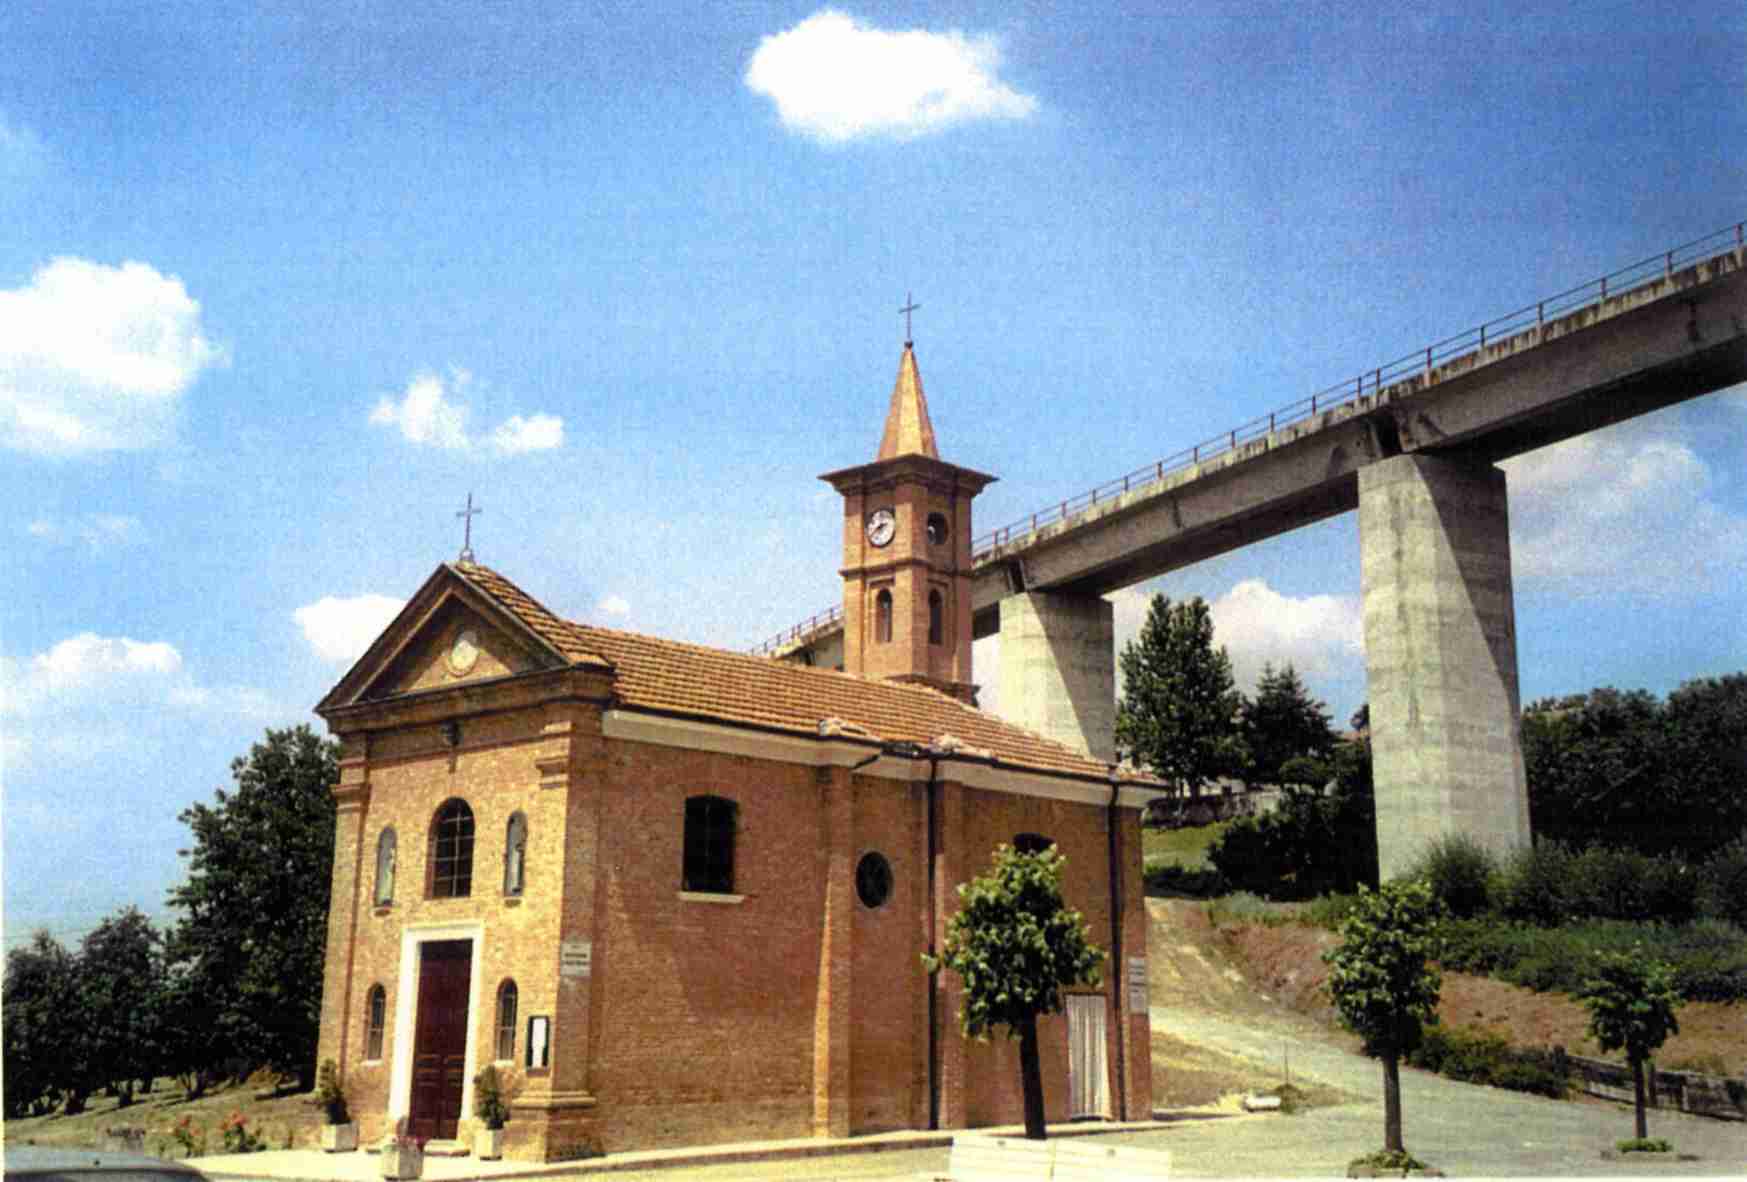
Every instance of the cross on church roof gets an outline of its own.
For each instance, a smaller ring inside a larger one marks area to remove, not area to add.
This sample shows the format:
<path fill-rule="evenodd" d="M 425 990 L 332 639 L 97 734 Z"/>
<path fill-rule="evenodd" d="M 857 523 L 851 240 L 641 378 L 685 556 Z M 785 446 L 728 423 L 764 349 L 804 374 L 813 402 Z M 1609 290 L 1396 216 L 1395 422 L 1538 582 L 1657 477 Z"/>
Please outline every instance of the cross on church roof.
<path fill-rule="evenodd" d="M 465 524 L 464 544 L 459 557 L 459 562 L 474 562 L 474 554 L 471 548 L 471 517 L 482 513 L 483 509 L 474 507 L 472 501 L 472 495 L 469 491 L 466 509 L 457 512 L 456 516 L 463 519 Z"/>
<path fill-rule="evenodd" d="M 907 293 L 905 306 L 900 308 L 899 312 L 906 316 L 906 325 L 905 346 L 913 345 L 911 315 L 913 311 L 919 309 L 920 305 L 915 303 L 911 293 Z"/>

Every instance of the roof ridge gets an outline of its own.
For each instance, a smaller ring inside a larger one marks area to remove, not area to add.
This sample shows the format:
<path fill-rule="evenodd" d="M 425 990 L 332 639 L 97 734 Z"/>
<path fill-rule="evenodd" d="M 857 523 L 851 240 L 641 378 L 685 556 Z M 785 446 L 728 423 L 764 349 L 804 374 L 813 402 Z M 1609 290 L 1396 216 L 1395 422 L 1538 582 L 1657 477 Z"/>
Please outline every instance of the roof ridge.
<path fill-rule="evenodd" d="M 581 649 L 576 652 L 567 651 L 559 642 L 572 625 L 502 573 L 492 568 L 473 561 L 459 561 L 448 565 L 466 581 L 492 598 L 530 629 L 557 648 L 574 663 L 580 661 L 609 664 L 600 654 Z M 487 584 L 491 582 L 502 584 L 502 591 Z"/>
<path fill-rule="evenodd" d="M 746 652 L 565 619 L 496 570 L 475 562 L 449 564 L 458 576 L 495 601 L 567 658 L 616 668 L 628 706 L 698 711 L 730 723 L 754 721 L 792 730 L 812 730 L 832 719 L 853 724 L 876 739 L 909 742 L 954 739 L 961 751 L 988 750 L 990 758 L 1009 765 L 1080 776 L 1109 773 L 1110 764 L 1057 739 L 1041 735 L 925 683 L 896 681 L 788 662 Z M 632 659 L 635 650 L 712 662 L 715 669 L 672 667 L 670 662 Z M 743 692 L 743 696 L 720 696 L 721 680 Z M 858 698 L 865 708 L 853 709 Z"/>

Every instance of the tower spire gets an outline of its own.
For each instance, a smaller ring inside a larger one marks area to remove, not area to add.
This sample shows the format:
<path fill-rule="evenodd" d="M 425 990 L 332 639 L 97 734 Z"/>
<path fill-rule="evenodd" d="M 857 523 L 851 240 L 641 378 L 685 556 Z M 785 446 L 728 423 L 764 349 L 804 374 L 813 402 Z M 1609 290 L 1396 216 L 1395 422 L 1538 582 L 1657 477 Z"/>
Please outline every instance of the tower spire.
<path fill-rule="evenodd" d="M 907 342 L 902 353 L 897 378 L 891 399 L 876 460 L 888 460 L 903 455 L 921 455 L 933 459 L 940 459 L 912 343 Z"/>

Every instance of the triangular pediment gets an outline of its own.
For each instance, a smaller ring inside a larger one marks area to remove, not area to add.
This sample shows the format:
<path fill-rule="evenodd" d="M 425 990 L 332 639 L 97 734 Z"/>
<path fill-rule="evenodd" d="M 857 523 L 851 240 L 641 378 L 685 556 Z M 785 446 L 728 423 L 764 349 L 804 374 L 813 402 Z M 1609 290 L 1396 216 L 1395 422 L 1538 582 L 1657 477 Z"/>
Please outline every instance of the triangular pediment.
<path fill-rule="evenodd" d="M 559 667 L 571 662 L 516 616 L 446 565 L 438 569 L 317 708 L 318 712 L 354 704 L 440 690 Z"/>

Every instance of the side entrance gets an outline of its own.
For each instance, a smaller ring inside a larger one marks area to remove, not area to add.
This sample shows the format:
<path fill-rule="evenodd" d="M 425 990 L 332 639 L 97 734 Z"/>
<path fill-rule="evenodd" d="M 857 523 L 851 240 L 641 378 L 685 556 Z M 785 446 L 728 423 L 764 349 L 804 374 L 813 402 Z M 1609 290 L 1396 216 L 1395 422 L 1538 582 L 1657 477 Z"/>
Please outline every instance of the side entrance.
<path fill-rule="evenodd" d="M 1107 1047 L 1106 998 L 1098 994 L 1071 994 L 1066 997 L 1069 1061 L 1069 1119 L 1099 1118 L 1109 1119 L 1111 1115 Z"/>
<path fill-rule="evenodd" d="M 464 1091 L 472 942 L 467 940 L 428 941 L 420 945 L 419 974 L 411 1097 L 408 1133 L 423 1140 L 445 1140 L 457 1137 Z"/>

